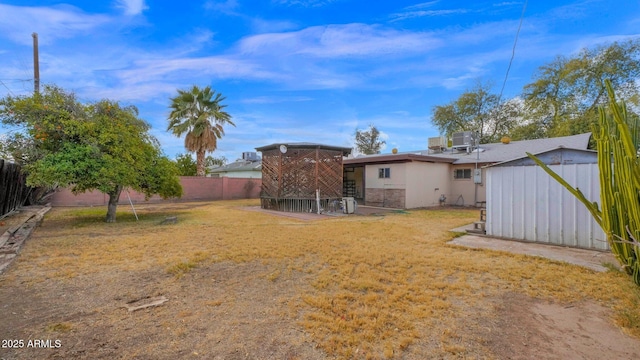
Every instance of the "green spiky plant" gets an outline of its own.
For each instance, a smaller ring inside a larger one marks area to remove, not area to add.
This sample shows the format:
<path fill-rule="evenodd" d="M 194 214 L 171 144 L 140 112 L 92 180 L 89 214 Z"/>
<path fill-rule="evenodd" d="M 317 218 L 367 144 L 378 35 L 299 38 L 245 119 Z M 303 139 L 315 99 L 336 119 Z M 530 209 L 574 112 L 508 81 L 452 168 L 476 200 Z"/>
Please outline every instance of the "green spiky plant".
<path fill-rule="evenodd" d="M 638 157 L 637 130 L 637 122 L 631 131 L 627 118 L 626 106 L 624 102 L 617 102 L 610 82 L 606 80 L 606 86 L 610 101 L 608 107 L 599 107 L 599 124 L 593 130 L 598 152 L 598 164 L 600 175 L 600 194 L 601 210 L 596 202 L 590 202 L 579 189 L 573 187 L 531 153 L 526 154 L 532 159 L 551 176 L 565 187 L 585 205 L 603 230 L 612 251 L 626 272 L 633 277 L 635 283 L 640 286 L 640 161 Z"/>

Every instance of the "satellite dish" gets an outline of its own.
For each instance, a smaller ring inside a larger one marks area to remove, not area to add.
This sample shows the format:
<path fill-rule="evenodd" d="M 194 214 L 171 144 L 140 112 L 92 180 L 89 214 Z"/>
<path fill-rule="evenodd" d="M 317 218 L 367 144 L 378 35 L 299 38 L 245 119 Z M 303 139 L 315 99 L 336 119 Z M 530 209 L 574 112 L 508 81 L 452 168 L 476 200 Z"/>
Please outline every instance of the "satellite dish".
<path fill-rule="evenodd" d="M 285 153 L 287 152 L 287 148 L 286 145 L 282 144 L 284 145 L 280 145 L 279 150 L 280 148 L 280 152 L 284 154 Z"/>

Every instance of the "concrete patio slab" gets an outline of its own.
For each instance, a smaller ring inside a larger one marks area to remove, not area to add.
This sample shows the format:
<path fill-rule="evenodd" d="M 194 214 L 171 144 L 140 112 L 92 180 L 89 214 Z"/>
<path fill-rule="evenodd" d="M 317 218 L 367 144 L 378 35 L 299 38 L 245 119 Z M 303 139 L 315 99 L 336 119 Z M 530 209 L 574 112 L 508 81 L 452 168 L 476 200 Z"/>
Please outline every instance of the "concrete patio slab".
<path fill-rule="evenodd" d="M 498 239 L 485 236 L 467 234 L 456 238 L 447 244 L 457 245 L 466 247 L 502 251 L 518 254 L 537 256 L 553 260 L 565 262 L 585 267 L 596 271 L 603 272 L 609 269 L 602 264 L 609 264 L 617 266 L 617 261 L 611 252 L 573 248 L 546 244 L 522 242 L 515 240 L 510 240 Z M 466 229 L 473 228 L 473 223 L 462 227 L 450 230 L 454 232 L 465 232 Z"/>

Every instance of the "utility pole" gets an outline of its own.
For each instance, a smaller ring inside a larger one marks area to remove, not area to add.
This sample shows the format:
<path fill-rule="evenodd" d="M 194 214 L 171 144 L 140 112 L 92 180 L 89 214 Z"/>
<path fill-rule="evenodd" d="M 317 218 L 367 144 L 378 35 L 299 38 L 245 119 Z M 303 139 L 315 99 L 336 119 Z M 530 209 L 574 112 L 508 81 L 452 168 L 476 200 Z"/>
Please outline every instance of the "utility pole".
<path fill-rule="evenodd" d="M 40 84 L 39 65 L 38 42 L 38 34 L 34 32 L 33 34 L 32 32 L 33 42 L 33 47 L 34 69 L 34 93 L 39 93 Z"/>

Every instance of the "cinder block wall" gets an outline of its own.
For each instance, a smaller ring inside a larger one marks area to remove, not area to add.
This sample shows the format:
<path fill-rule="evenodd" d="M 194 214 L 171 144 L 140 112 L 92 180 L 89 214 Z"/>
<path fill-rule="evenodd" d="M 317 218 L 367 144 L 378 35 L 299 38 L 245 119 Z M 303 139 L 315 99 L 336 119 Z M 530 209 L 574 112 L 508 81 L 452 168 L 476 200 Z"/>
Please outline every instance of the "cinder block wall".
<path fill-rule="evenodd" d="M 119 203 L 124 204 L 129 202 L 128 194 L 133 203 L 138 203 L 151 202 L 149 203 L 184 201 L 206 201 L 240 199 L 255 198 L 259 198 L 261 183 L 261 179 L 230 178 L 224 177 L 218 178 L 196 177 L 181 177 L 180 181 L 183 188 L 183 196 L 179 199 L 170 199 L 164 200 L 160 197 L 156 195 L 145 201 L 145 195 L 129 189 L 129 192 L 123 191 L 119 199 Z M 51 199 L 52 206 L 96 206 L 107 205 L 108 201 L 108 196 L 98 191 L 87 192 L 82 194 L 75 195 L 68 189 L 58 189 Z"/>
<path fill-rule="evenodd" d="M 371 206 L 395 208 L 404 209 L 405 207 L 406 192 L 405 189 L 387 189 L 371 188 L 367 188 L 365 192 L 365 205 Z"/>

